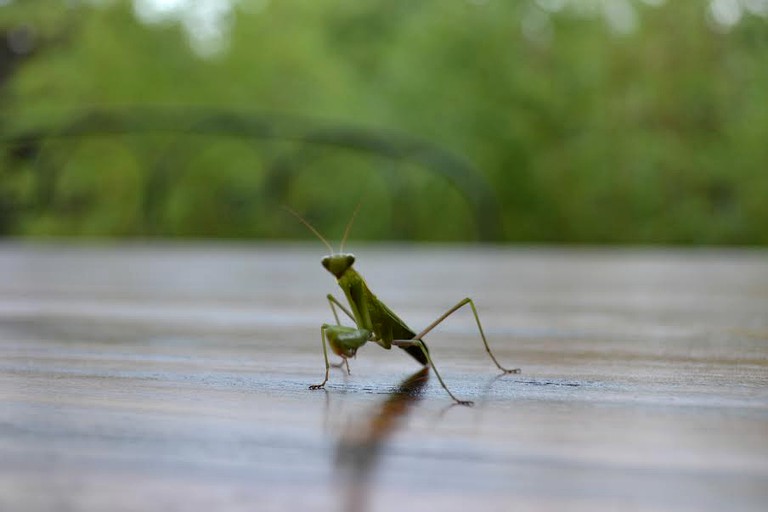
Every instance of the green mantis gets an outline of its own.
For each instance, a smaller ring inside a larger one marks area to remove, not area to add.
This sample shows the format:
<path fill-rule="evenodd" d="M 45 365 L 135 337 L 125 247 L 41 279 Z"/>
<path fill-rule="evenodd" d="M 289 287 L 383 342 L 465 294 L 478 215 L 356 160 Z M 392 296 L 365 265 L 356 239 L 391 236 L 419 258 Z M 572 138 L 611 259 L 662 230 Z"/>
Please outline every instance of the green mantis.
<path fill-rule="evenodd" d="M 349 373 L 348 359 L 355 356 L 358 349 L 369 342 L 374 342 L 388 350 L 394 345 L 404 350 L 421 364 L 430 366 L 444 389 L 455 402 L 462 405 L 473 405 L 471 401 L 459 400 L 448 388 L 437 369 L 423 340 L 426 335 L 453 313 L 467 304 L 471 307 L 481 338 L 487 353 L 498 368 L 505 373 L 519 373 L 521 369 L 507 369 L 501 365 L 493 354 L 485 336 L 474 302 L 468 297 L 460 301 L 419 333 L 415 332 L 379 299 L 371 291 L 364 279 L 353 267 L 355 260 L 354 254 L 344 253 L 344 245 L 357 212 L 355 211 L 346 227 L 340 246 L 340 252 L 336 253 L 326 239 L 308 222 L 295 212 L 285 208 L 295 216 L 328 247 L 330 254 L 322 259 L 322 266 L 335 277 L 349 304 L 349 310 L 330 293 L 327 298 L 337 324 L 323 324 L 320 329 L 325 365 L 325 378 L 320 384 L 312 385 L 310 389 L 323 389 L 329 378 L 330 366 L 327 347 L 329 344 L 333 353 L 341 357 Z M 340 325 L 337 307 L 355 323 L 355 327 Z"/>

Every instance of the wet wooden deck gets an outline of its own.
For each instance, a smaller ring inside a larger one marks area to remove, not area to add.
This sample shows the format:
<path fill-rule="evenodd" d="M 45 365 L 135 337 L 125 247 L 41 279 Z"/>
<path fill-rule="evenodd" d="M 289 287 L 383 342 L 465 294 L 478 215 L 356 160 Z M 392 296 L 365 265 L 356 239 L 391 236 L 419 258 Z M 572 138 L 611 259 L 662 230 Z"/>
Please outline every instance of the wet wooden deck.
<path fill-rule="evenodd" d="M 365 346 L 352 363 L 352 375 L 334 371 L 326 391 L 308 391 L 323 375 L 319 325 L 332 319 L 324 295 L 336 287 L 319 263 L 322 253 L 316 245 L 229 245 L 85 246 L 0 244 L 0 507 L 1 511 L 324 510 L 507 510 L 762 511 L 768 509 L 768 252 L 573 250 L 377 246 L 358 249 L 358 267 L 376 293 L 417 330 L 466 295 L 474 296 L 492 346 L 503 363 L 522 366 L 522 374 L 499 377 L 482 349 L 469 310 L 458 313 L 426 338 L 445 380 L 458 396 L 476 401 L 475 408 L 453 406 L 435 379 L 401 351 Z"/>

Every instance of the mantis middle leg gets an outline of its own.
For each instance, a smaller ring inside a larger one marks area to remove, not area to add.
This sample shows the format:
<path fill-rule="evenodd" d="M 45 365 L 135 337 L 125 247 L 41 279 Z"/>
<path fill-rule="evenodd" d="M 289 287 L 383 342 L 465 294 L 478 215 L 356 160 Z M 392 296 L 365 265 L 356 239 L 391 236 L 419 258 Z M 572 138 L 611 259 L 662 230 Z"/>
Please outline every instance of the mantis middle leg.
<path fill-rule="evenodd" d="M 477 310 L 471 298 L 467 297 L 458 303 L 443 314 L 421 332 L 413 338 L 418 340 L 422 338 L 448 317 L 456 311 L 467 304 L 469 304 L 472 310 L 475 319 L 484 345 L 487 353 L 498 368 L 505 373 L 520 373 L 520 368 L 509 369 L 502 366 L 497 360 L 492 352 L 488 343 L 481 324 Z"/>
<path fill-rule="evenodd" d="M 329 378 L 329 372 L 330 366 L 328 358 L 325 334 L 326 327 L 328 326 L 324 324 L 321 328 L 321 338 L 323 350 L 324 359 L 325 363 L 325 377 L 322 383 L 309 386 L 309 389 L 320 389 L 324 387 Z"/>
<path fill-rule="evenodd" d="M 337 325 L 341 325 L 339 319 L 336 309 L 337 305 L 353 322 L 357 322 L 352 314 L 352 313 L 331 294 L 327 294 L 327 299 L 331 308 L 333 314 L 335 318 Z"/>

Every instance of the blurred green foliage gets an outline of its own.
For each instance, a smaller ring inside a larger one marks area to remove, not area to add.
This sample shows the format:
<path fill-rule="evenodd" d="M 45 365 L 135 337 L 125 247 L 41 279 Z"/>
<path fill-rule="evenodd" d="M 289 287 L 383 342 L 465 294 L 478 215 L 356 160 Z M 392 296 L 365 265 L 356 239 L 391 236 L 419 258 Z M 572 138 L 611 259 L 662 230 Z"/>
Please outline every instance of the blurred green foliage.
<path fill-rule="evenodd" d="M 768 244 L 768 20 L 743 9 L 738 23 L 718 24 L 716 9 L 741 2 L 598 0 L 445 1 L 373 0 L 363 2 L 299 0 L 240 0 L 205 44 L 172 15 L 146 23 L 148 1 L 0 1 L 0 29 L 7 39 L 22 27 L 34 38 L 33 51 L 17 51 L 18 63 L 0 65 L 0 134 L 66 121 L 84 108 L 144 105 L 224 108 L 245 111 L 269 111 L 403 133 L 431 141 L 472 162 L 495 192 L 501 207 L 503 241 L 594 243 Z M 149 165 L 172 154 L 172 191 L 157 218 L 155 233 L 169 236 L 304 237 L 301 225 L 241 191 L 259 188 L 265 179 L 265 162 L 278 157 L 291 143 L 150 134 L 47 141 L 30 156 L 0 145 L 0 231 L 16 235 L 145 235 L 143 185 Z M 470 240 L 474 229 L 461 194 L 418 165 L 314 146 L 302 152 L 302 170 L 292 183 L 285 202 L 308 215 L 325 233 L 339 234 L 359 199 L 365 199 L 354 239 Z M 20 209 L 38 191 L 42 159 L 58 169 L 56 209 Z M 382 168 L 391 164 L 401 176 L 394 187 Z"/>

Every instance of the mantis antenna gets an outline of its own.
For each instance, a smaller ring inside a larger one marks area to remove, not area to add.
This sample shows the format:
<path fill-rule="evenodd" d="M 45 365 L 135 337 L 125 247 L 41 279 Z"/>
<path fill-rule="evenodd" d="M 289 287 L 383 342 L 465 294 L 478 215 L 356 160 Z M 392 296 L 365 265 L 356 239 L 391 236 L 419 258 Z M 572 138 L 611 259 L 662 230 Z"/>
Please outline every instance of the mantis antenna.
<path fill-rule="evenodd" d="M 335 254 L 334 251 L 328 241 L 306 220 L 299 214 L 286 206 L 283 206 L 284 209 L 293 215 L 303 224 L 315 234 L 326 246 L 329 250 L 331 255 Z"/>
<path fill-rule="evenodd" d="M 349 234 L 354 221 L 356 216 L 360 209 L 362 204 L 362 200 L 360 200 L 357 205 L 345 229 L 341 243 L 340 248 L 340 253 L 344 253 L 344 246 Z"/>

